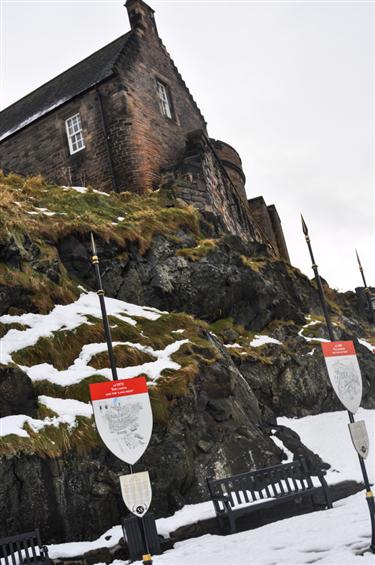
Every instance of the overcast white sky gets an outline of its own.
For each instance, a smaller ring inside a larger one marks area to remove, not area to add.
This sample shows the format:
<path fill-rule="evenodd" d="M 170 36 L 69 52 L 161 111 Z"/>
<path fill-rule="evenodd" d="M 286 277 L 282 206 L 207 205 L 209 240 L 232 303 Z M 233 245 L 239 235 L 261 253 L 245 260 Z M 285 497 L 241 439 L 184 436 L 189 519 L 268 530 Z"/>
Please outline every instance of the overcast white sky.
<path fill-rule="evenodd" d="M 247 180 L 248 197 L 263 195 L 267 203 L 276 205 L 281 218 L 292 262 L 311 277 L 310 259 L 300 226 L 299 213 L 303 213 L 308 224 L 317 262 L 322 275 L 336 288 L 349 289 L 362 284 L 354 255 L 355 246 L 359 251 L 369 284 L 375 285 L 374 242 L 374 2 L 333 2 L 203 1 L 165 1 L 149 0 L 149 4 L 155 9 L 159 33 L 203 113 L 211 136 L 228 142 L 240 151 Z M 0 109 L 4 108 L 48 80 L 128 30 L 129 24 L 122 0 L 88 1 L 35 1 L 1 0 L 1 70 Z"/>

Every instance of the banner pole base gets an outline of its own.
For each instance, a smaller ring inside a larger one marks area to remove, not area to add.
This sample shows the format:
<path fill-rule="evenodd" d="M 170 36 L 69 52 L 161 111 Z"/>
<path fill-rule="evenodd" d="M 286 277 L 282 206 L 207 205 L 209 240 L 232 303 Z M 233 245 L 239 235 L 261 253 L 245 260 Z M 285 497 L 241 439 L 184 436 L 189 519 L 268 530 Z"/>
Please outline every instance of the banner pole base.
<path fill-rule="evenodd" d="M 151 565 L 153 564 L 153 560 L 151 554 L 146 554 L 142 556 L 143 564 L 144 565 Z"/>

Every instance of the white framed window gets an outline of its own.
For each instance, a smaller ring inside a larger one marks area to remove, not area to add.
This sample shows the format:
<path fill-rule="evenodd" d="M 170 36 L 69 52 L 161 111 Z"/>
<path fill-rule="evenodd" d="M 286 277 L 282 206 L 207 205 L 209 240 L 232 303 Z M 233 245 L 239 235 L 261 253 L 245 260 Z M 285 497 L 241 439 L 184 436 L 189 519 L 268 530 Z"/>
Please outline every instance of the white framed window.
<path fill-rule="evenodd" d="M 84 137 L 83 137 L 81 120 L 79 112 L 69 118 L 65 122 L 67 135 L 68 139 L 70 154 L 73 154 L 85 148 Z"/>
<path fill-rule="evenodd" d="M 172 119 L 173 117 L 172 110 L 172 106 L 168 86 L 161 82 L 162 81 L 157 80 L 157 91 L 159 99 L 160 106 L 162 114 L 167 117 Z"/>

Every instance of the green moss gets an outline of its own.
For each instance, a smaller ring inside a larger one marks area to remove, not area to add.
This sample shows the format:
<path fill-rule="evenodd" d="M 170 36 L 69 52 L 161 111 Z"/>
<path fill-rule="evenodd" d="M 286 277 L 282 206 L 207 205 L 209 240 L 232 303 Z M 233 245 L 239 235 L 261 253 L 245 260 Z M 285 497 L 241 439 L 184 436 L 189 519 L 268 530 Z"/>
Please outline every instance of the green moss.
<path fill-rule="evenodd" d="M 248 268 L 257 273 L 264 269 L 267 264 L 266 260 L 262 259 L 254 258 L 250 258 L 246 256 L 242 255 L 241 256 L 241 260 L 244 266 Z"/>
<path fill-rule="evenodd" d="M 100 375 L 93 375 L 75 384 L 67 386 L 54 384 L 46 380 L 34 381 L 33 385 L 37 395 L 44 395 L 57 398 L 75 399 L 84 402 L 90 402 L 89 386 L 90 384 L 107 381 L 108 379 Z"/>
<path fill-rule="evenodd" d="M 77 284 L 66 272 L 59 258 L 55 245 L 61 238 L 71 235 L 81 235 L 89 239 L 89 233 L 93 232 L 106 242 L 114 242 L 124 247 L 131 242 L 136 242 L 141 253 L 145 253 L 156 235 L 161 234 L 173 238 L 180 229 L 187 229 L 199 239 L 201 238 L 199 212 L 191 206 L 181 205 L 171 197 L 171 193 L 164 189 L 143 194 L 124 193 L 99 194 L 91 189 L 82 194 L 72 189 L 66 189 L 47 182 L 41 176 L 25 178 L 12 174 L 5 177 L 0 171 L 0 244 L 11 241 L 18 246 L 21 260 L 21 269 L 11 268 L 7 265 L 0 265 L 0 284 L 24 289 L 39 312 L 46 313 L 57 303 L 67 304 L 78 297 Z M 32 267 L 29 261 L 29 253 L 24 247 L 26 239 L 33 242 L 40 250 L 39 257 L 43 257 L 43 262 L 57 262 L 60 272 L 60 282 L 56 284 L 39 268 Z M 55 215 L 46 215 L 44 209 Z M 118 217 L 124 217 L 123 221 L 118 221 Z M 122 259 L 126 260 L 125 250 Z"/>
<path fill-rule="evenodd" d="M 88 323 L 84 323 L 74 330 L 68 331 L 61 330 L 53 333 L 53 337 L 41 337 L 36 344 L 18 351 L 13 354 L 13 360 L 18 364 L 31 366 L 42 363 L 49 363 L 59 370 L 64 370 L 70 367 L 78 357 L 84 345 L 88 343 L 105 343 L 105 338 L 102 321 L 92 317 L 88 317 Z M 133 326 L 117 318 L 109 316 L 109 320 L 111 327 L 113 341 L 137 341 L 142 343 L 146 340 L 140 335 L 140 331 Z"/>
<path fill-rule="evenodd" d="M 198 261 L 212 251 L 217 247 L 217 242 L 212 239 L 203 239 L 194 247 L 187 248 L 187 247 L 179 249 L 176 254 L 185 258 L 191 261 Z"/>
<path fill-rule="evenodd" d="M 117 366 L 124 368 L 130 366 L 135 366 L 154 361 L 156 358 L 144 352 L 129 346 L 122 345 L 114 346 L 114 354 Z M 107 351 L 93 356 L 90 362 L 90 365 L 98 370 L 110 367 L 108 353 Z"/>
<path fill-rule="evenodd" d="M 91 420 L 83 417 L 77 417 L 77 424 L 74 428 L 70 429 L 65 423 L 58 426 L 48 425 L 35 433 L 26 423 L 24 427 L 30 437 L 22 437 L 15 435 L 9 435 L 4 437 L 0 437 L 0 456 L 15 456 L 23 454 L 30 455 L 37 455 L 43 458 L 56 458 L 68 453 L 76 453 L 80 455 L 87 453 L 92 449 L 102 444 Z"/>

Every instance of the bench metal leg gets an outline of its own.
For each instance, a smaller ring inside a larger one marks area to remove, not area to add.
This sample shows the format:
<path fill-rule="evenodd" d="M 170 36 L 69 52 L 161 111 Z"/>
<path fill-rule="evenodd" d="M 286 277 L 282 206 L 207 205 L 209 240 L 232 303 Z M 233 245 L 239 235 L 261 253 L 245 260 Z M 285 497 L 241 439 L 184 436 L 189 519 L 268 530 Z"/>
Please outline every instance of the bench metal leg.
<path fill-rule="evenodd" d="M 229 525 L 229 533 L 232 534 L 236 533 L 236 528 L 235 519 L 233 515 L 231 514 L 228 515 Z"/>
<path fill-rule="evenodd" d="M 321 483 L 324 493 L 328 509 L 332 508 L 332 501 L 329 488 L 325 479 L 324 476 L 319 476 L 319 479 Z"/>

